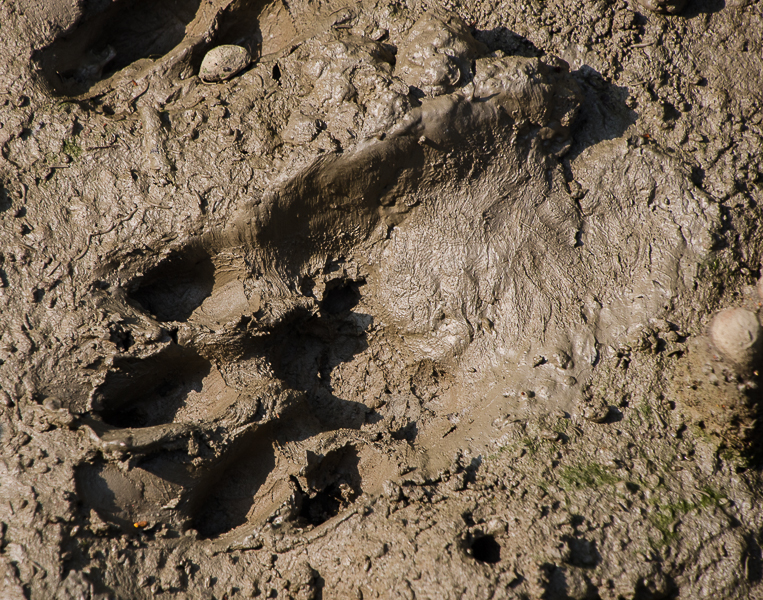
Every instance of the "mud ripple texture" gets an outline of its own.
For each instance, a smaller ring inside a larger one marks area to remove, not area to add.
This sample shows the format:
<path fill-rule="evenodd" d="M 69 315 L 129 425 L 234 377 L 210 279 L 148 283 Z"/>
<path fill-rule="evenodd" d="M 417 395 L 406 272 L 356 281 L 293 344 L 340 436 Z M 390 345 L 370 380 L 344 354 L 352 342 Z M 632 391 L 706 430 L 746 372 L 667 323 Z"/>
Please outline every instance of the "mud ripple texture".
<path fill-rule="evenodd" d="M 0 598 L 39 598 L 757 598 L 763 594 L 761 483 L 761 193 L 763 15 L 760 2 L 418 2 L 80 1 L 0 4 L 0 21 L 8 31 L 0 48 L 0 409 Z"/>

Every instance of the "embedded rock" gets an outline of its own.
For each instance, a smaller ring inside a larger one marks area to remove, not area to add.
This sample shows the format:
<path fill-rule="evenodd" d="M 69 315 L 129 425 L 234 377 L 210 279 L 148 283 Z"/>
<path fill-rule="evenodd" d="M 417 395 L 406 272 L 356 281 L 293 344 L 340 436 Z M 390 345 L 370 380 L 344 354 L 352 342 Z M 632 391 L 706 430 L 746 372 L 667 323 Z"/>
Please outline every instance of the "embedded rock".
<path fill-rule="evenodd" d="M 713 344 L 725 358 L 743 370 L 749 370 L 759 357 L 763 340 L 763 331 L 757 316 L 753 312 L 740 308 L 729 308 L 718 313 L 714 318 L 710 326 L 710 334 Z"/>
<path fill-rule="evenodd" d="M 209 82 L 221 82 L 229 79 L 237 74 L 248 66 L 252 60 L 248 50 L 240 46 L 232 45 L 221 45 L 209 51 L 204 58 L 201 64 L 199 75 L 202 80 Z"/>

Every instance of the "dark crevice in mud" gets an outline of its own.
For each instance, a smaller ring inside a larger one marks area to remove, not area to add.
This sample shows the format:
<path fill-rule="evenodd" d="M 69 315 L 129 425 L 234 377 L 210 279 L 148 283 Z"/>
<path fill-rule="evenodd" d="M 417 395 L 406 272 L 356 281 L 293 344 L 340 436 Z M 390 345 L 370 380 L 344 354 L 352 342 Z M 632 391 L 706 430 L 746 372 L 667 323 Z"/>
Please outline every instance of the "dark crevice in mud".
<path fill-rule="evenodd" d="M 481 563 L 495 564 L 501 561 L 501 547 L 492 535 L 485 535 L 475 539 L 472 543 L 471 548 L 473 558 Z"/>
<path fill-rule="evenodd" d="M 391 433 L 391 437 L 396 440 L 402 441 L 403 440 L 413 443 L 415 441 L 418 434 L 418 426 L 415 421 L 411 421 L 406 425 Z"/>
<path fill-rule="evenodd" d="M 628 88 L 610 83 L 599 73 L 590 67 L 584 66 L 571 74 L 578 82 L 585 97 L 585 101 L 581 103 L 581 111 L 573 133 L 573 140 L 569 151 L 564 157 L 563 161 L 567 166 L 586 149 L 603 141 L 618 139 L 638 120 L 638 113 L 626 104 L 629 94 Z"/>
<path fill-rule="evenodd" d="M 567 545 L 569 549 L 569 555 L 568 560 L 569 564 L 579 567 L 592 567 L 601 563 L 602 558 L 596 547 L 596 543 L 582 538 L 577 538 L 566 536 L 561 538 Z"/>
<path fill-rule="evenodd" d="M 201 391 L 203 378 L 210 373 L 211 364 L 192 350 L 173 344 L 162 352 L 147 359 L 121 358 L 117 360 L 94 396 L 100 416 L 105 423 L 118 427 L 146 427 L 174 422 L 175 413 L 184 403 L 189 393 Z"/>
<path fill-rule="evenodd" d="M 263 41 L 263 35 L 259 23 L 263 10 L 271 4 L 271 0 L 249 0 L 251 1 L 237 2 L 233 3 L 218 16 L 216 31 L 214 37 L 214 45 L 231 44 L 245 47 L 254 58 L 260 55 Z"/>
<path fill-rule="evenodd" d="M 171 256 L 137 283 L 129 295 L 160 321 L 186 321 L 191 314 L 211 294 L 215 281 L 215 270 L 211 259 L 208 255 L 198 252 L 190 252 L 185 254 Z"/>
<path fill-rule="evenodd" d="M 10 189 L 0 182 L 0 213 L 4 212 L 11 208 L 13 204 L 10 193 Z"/>
<path fill-rule="evenodd" d="M 336 315 L 347 312 L 356 306 L 361 298 L 359 287 L 363 282 L 347 281 L 342 281 L 335 285 L 327 289 L 320 304 L 322 311 L 329 315 Z"/>
<path fill-rule="evenodd" d="M 637 584 L 633 598 L 635 600 L 674 600 L 678 598 L 680 590 L 672 577 L 667 576 L 665 579 L 665 591 L 656 591 L 653 588 L 642 583 Z"/>
<path fill-rule="evenodd" d="M 312 462 L 317 463 L 309 469 L 306 478 L 309 490 L 303 491 L 302 506 L 299 516 L 312 525 L 317 526 L 327 521 L 338 514 L 352 503 L 362 491 L 362 479 L 358 469 L 359 459 L 356 449 L 351 445 L 340 449 L 329 452 L 322 458 L 312 454 L 312 461 L 308 456 L 308 464 Z"/>
<path fill-rule="evenodd" d="M 351 490 L 348 496 L 342 483 L 328 485 L 330 486 L 310 497 L 303 499 L 303 506 L 300 515 L 303 518 L 311 525 L 316 526 L 320 525 L 337 515 L 340 511 L 351 503 L 355 496 Z"/>
<path fill-rule="evenodd" d="M 692 2 L 689 2 L 687 6 L 680 14 L 686 19 L 691 19 L 697 17 L 702 14 L 711 14 L 723 10 L 727 4 L 726 0 L 696 0 Z"/>
<path fill-rule="evenodd" d="M 338 319 L 332 317 L 314 316 L 307 311 L 296 310 L 287 321 L 280 323 L 260 344 L 261 351 L 268 355 L 276 376 L 294 389 L 305 391 L 313 390 L 317 386 L 330 387 L 330 372 L 341 363 L 351 360 L 354 356 L 366 350 L 367 344 L 365 333 L 370 323 L 370 316 L 352 313 L 350 318 Z"/>
<path fill-rule="evenodd" d="M 755 583 L 760 582 L 763 578 L 763 555 L 759 541 L 754 534 L 749 534 L 746 538 L 746 546 L 745 559 L 749 583 Z"/>
<path fill-rule="evenodd" d="M 43 74 L 56 95 L 74 95 L 84 92 L 94 84 L 139 59 L 161 57 L 182 41 L 185 35 L 186 25 L 192 21 L 200 5 L 200 0 L 123 0 L 119 2 L 91 2 L 79 22 L 50 45 L 41 51 L 36 58 L 40 61 Z"/>
<path fill-rule="evenodd" d="M 492 51 L 500 50 L 509 55 L 520 56 L 530 58 L 543 56 L 544 52 L 536 47 L 533 42 L 505 27 L 497 27 L 489 30 L 474 30 L 473 34 L 476 40 L 483 43 Z"/>

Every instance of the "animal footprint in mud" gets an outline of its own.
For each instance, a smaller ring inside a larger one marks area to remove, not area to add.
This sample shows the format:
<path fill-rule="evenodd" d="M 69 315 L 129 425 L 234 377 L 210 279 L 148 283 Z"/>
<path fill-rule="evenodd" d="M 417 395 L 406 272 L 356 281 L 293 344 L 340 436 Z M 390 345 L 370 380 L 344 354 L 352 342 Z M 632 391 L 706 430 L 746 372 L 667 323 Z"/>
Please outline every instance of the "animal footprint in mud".
<path fill-rule="evenodd" d="M 622 180 L 589 181 L 586 198 L 575 202 L 557 158 L 570 149 L 573 127 L 584 97 L 578 84 L 562 60 L 493 55 L 476 59 L 467 89 L 444 92 L 470 78 L 453 74 L 429 90 L 442 94 L 396 105 L 399 110 L 363 130 L 376 132 L 344 151 L 292 156 L 301 167 L 239 207 L 222 231 L 208 231 L 156 264 L 131 256 L 115 262 L 129 283 L 129 299 L 115 286 L 103 302 L 130 327 L 150 322 L 151 344 L 125 334 L 119 354 L 92 395 L 89 425 L 104 458 L 79 468 L 79 488 L 89 507 L 125 527 L 142 520 L 194 528 L 212 538 L 246 523 L 302 517 L 313 524 L 330 517 L 362 492 L 376 493 L 384 480 L 421 461 L 408 455 L 408 440 L 427 428 L 422 398 L 413 389 L 395 394 L 365 394 L 366 372 L 384 362 L 381 389 L 405 384 L 404 368 L 426 361 L 446 366 L 468 392 L 451 400 L 455 410 L 480 410 L 476 364 L 512 373 L 517 382 L 535 380 L 542 369 L 548 397 L 560 402 L 574 398 L 574 384 L 589 377 L 598 364 L 600 344 L 618 342 L 605 336 L 631 320 L 647 320 L 661 311 L 663 292 L 675 296 L 687 282 L 673 277 L 704 258 L 716 212 L 670 160 L 658 152 L 613 142 L 616 152 L 601 152 L 597 160 L 623 161 L 647 180 L 660 171 L 667 209 L 656 213 L 647 203 L 630 201 L 637 192 Z M 353 56 L 398 90 L 393 67 L 380 65 L 362 46 Z M 386 408 L 387 422 L 368 428 L 365 400 Z M 541 343 L 552 352 L 534 367 L 521 357 L 535 355 Z M 394 420 L 400 429 L 382 444 L 373 437 Z M 379 328 L 369 349 L 371 315 L 378 316 Z M 444 405 L 434 403 L 426 417 L 435 422 Z M 633 223 L 640 223 L 639 238 L 650 244 L 633 243 Z M 621 281 L 624 290 L 611 290 L 610 281 Z M 408 46 L 415 59 L 418 36 Z M 343 381 L 344 365 L 356 370 Z M 412 66 L 405 77 L 422 75 Z"/>
<path fill-rule="evenodd" d="M 144 321 L 161 332 L 153 344 L 132 343 L 129 352 L 118 355 L 91 397 L 91 414 L 85 420 L 104 458 L 78 468 L 78 485 L 85 502 L 102 516 L 127 528 L 139 520 L 182 528 L 191 526 L 212 537 L 248 522 L 260 522 L 274 514 L 294 518 L 301 515 L 313 525 L 327 519 L 362 492 L 363 456 L 374 454 L 368 436 L 359 430 L 366 414 L 365 405 L 335 397 L 331 391 L 331 370 L 366 349 L 365 335 L 372 318 L 354 310 L 361 299 L 362 281 L 339 277 L 323 290 L 319 300 L 310 296 L 261 299 L 237 257 L 228 253 L 200 257 L 187 254 L 169 259 L 144 278 L 128 298 L 122 291 L 104 292 L 103 306 L 121 314 L 126 322 Z"/>

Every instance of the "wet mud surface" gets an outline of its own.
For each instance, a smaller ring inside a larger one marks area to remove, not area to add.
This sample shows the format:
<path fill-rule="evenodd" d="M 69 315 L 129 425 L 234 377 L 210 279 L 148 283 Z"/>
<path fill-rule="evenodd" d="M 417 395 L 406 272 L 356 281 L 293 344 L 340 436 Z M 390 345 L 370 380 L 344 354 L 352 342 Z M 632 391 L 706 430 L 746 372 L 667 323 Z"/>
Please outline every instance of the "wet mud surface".
<path fill-rule="evenodd" d="M 763 367 L 763 212 L 763 4 L 755 1 L 439 2 L 44 0 L 1 5 L 0 120 L 0 598 L 472 598 L 623 599 L 763 597 L 760 371 Z"/>

